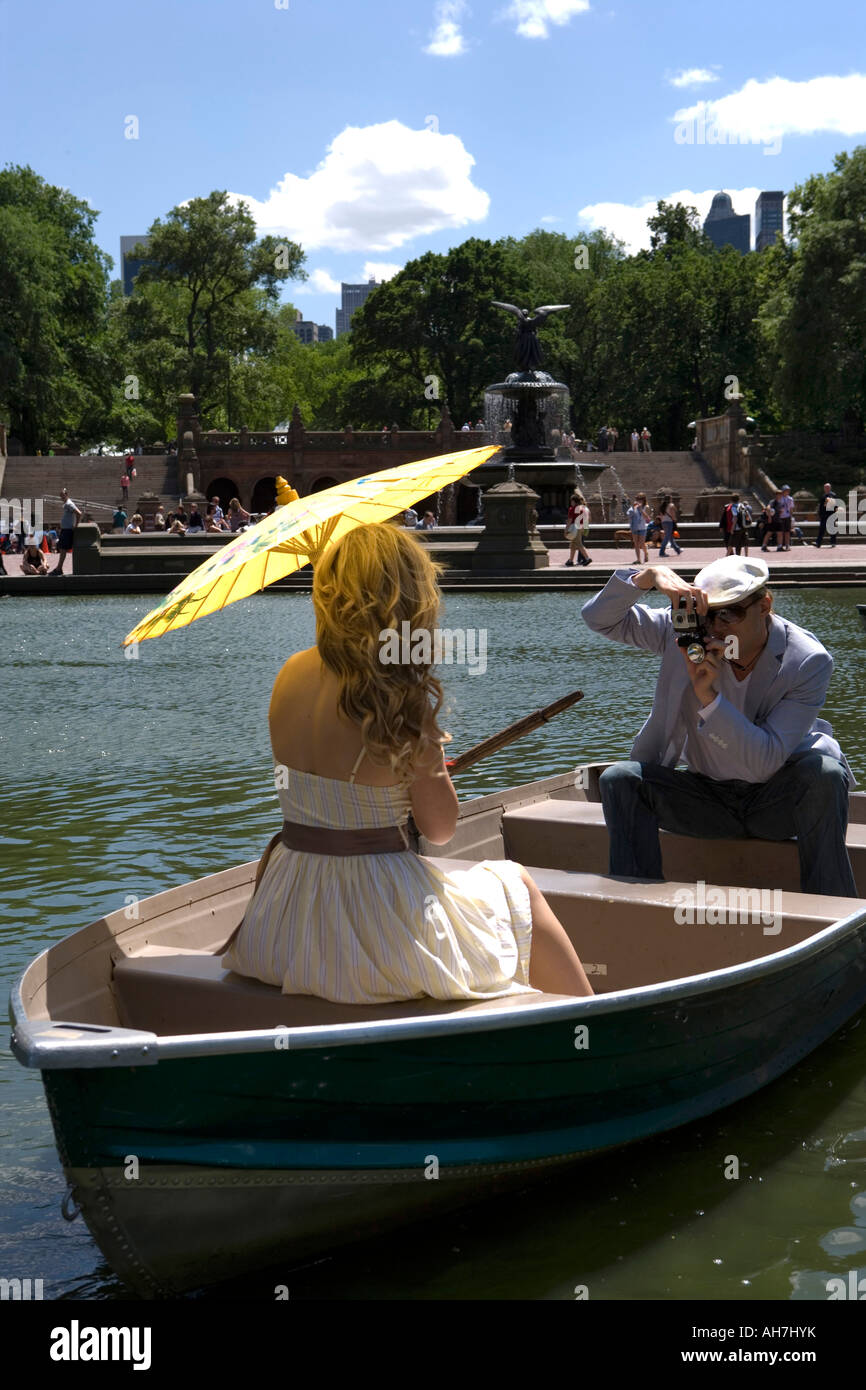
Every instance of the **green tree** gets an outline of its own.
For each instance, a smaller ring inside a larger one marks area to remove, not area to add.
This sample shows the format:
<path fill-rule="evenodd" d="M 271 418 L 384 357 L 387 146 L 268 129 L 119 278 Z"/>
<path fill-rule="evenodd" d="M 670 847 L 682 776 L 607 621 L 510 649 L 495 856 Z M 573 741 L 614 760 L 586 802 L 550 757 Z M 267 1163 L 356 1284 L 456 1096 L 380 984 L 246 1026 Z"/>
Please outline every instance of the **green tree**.
<path fill-rule="evenodd" d="M 713 244 L 702 230 L 697 209 L 680 203 L 671 204 L 659 199 L 655 213 L 646 220 L 651 234 L 651 251 L 670 254 L 678 247 L 688 246 L 697 249 L 710 250 Z"/>
<path fill-rule="evenodd" d="M 790 193 L 788 205 L 791 245 L 779 243 L 762 254 L 764 299 L 759 314 L 761 333 L 771 361 L 774 387 L 785 420 L 795 426 L 838 429 L 847 421 L 862 429 L 866 408 L 866 146 L 835 156 L 833 173 L 812 176 Z"/>
<path fill-rule="evenodd" d="M 482 407 L 484 386 L 501 378 L 509 360 L 513 327 L 501 311 L 492 307 L 492 299 L 510 300 L 524 289 L 514 277 L 515 268 L 503 242 L 494 243 L 472 238 L 445 254 L 428 253 L 406 265 L 398 275 L 375 290 L 352 318 L 352 358 L 359 366 L 372 370 L 381 385 L 389 384 L 393 409 L 383 415 L 380 392 L 354 387 L 356 401 L 364 406 L 365 420 L 353 419 L 352 424 L 381 425 L 391 417 L 403 425 L 432 423 L 430 416 L 446 400 L 456 423 L 476 418 Z"/>
<path fill-rule="evenodd" d="M 53 438 L 79 444 L 97 429 L 108 402 L 109 376 L 105 339 L 105 319 L 110 261 L 94 243 L 93 230 L 96 211 L 64 189 L 48 184 L 28 166 L 8 166 L 0 172 L 0 401 L 13 433 L 21 438 L 25 454 L 46 451 Z"/>
<path fill-rule="evenodd" d="M 269 236 L 257 240 L 254 220 L 245 202 L 231 203 L 226 193 L 217 191 L 171 210 L 165 220 L 157 219 L 148 232 L 149 242 L 132 253 L 145 261 L 124 308 L 128 349 L 134 373 L 141 376 L 144 398 L 155 417 L 165 412 L 167 399 L 186 389 L 194 393 L 202 420 L 209 423 L 223 413 L 234 368 L 250 354 L 266 353 L 276 348 L 278 321 L 274 311 L 281 281 L 306 278 L 303 250 L 295 243 Z"/>

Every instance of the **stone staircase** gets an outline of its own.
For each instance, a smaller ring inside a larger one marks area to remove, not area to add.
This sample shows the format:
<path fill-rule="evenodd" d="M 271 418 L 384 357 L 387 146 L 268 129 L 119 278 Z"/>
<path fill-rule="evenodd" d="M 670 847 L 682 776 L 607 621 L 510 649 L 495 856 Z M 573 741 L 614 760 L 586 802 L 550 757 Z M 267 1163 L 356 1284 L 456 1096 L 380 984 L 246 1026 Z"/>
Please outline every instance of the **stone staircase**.
<path fill-rule="evenodd" d="M 708 463 L 694 457 L 690 451 L 661 451 L 650 454 L 619 451 L 606 454 L 594 453 L 578 455 L 578 461 L 604 462 L 608 465 L 605 472 L 588 484 L 588 500 L 597 499 L 600 489 L 607 508 L 611 496 L 620 494 L 616 479 L 631 499 L 637 491 L 644 491 L 651 505 L 661 487 L 680 496 L 680 516 L 691 516 L 698 495 L 703 489 L 720 486 L 720 480 Z M 748 499 L 759 506 L 763 503 L 750 492 L 744 492 Z"/>
<path fill-rule="evenodd" d="M 7 457 L 2 495 L 8 498 L 43 498 L 45 525 L 57 523 L 60 515 L 60 489 L 65 486 L 78 506 L 92 513 L 95 521 L 106 522 L 122 498 L 120 480 L 125 471 L 124 456 L 12 456 Z M 135 456 L 137 476 L 130 485 L 128 502 L 124 507 L 130 515 L 137 505 L 138 499 L 145 492 L 154 492 L 165 505 L 175 506 L 180 495 L 177 488 L 178 464 L 177 457 L 159 454 Z"/>

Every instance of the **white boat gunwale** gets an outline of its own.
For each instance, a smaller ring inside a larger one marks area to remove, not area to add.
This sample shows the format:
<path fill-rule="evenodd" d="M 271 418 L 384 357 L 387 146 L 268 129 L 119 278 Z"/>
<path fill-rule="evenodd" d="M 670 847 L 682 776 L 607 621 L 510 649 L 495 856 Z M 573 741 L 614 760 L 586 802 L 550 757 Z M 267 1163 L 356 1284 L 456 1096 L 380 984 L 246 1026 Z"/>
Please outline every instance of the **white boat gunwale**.
<path fill-rule="evenodd" d="M 416 1040 L 446 1034 L 458 1035 L 534 1026 L 555 1021 L 583 1020 L 643 1007 L 671 1004 L 781 973 L 802 964 L 866 926 L 866 908 L 861 907 L 802 941 L 757 959 L 690 976 L 590 997 L 528 1003 L 487 1013 L 462 1013 L 294 1028 L 253 1029 L 207 1033 L 160 1035 L 141 1030 L 65 1020 L 27 1019 L 21 992 L 22 974 L 11 993 L 12 1051 L 23 1066 L 40 1070 L 155 1065 L 161 1060 L 272 1051 L 279 1040 L 288 1040 L 287 1051 L 293 1051 Z M 62 1037 L 63 1030 L 84 1032 L 85 1038 Z"/>

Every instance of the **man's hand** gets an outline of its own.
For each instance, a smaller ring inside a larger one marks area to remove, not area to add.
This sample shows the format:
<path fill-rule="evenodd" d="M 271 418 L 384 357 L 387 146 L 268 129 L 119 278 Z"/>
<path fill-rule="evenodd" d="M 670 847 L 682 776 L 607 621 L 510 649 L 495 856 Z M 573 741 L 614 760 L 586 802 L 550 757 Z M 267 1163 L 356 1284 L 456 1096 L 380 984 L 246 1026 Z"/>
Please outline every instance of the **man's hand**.
<path fill-rule="evenodd" d="M 685 581 L 672 569 L 662 566 L 651 566 L 632 577 L 632 582 L 638 587 L 644 590 L 655 588 L 671 600 L 672 607 L 677 607 L 681 597 L 685 597 L 687 610 L 705 614 L 708 610 L 707 596 L 703 590 Z"/>
<path fill-rule="evenodd" d="M 706 640 L 706 657 L 701 663 L 691 662 L 684 647 L 680 649 L 695 693 L 702 708 L 711 704 L 718 693 L 718 685 L 721 663 L 724 658 L 725 645 L 720 639 L 710 638 Z"/>

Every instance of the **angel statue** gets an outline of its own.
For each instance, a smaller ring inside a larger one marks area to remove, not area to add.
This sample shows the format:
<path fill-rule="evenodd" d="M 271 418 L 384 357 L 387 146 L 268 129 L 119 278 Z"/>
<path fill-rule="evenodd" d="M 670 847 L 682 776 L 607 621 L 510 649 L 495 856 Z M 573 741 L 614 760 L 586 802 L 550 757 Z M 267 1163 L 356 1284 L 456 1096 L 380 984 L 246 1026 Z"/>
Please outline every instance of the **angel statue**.
<path fill-rule="evenodd" d="M 570 305 L 551 305 L 538 307 L 532 312 L 504 302 L 492 301 L 493 306 L 501 308 L 514 314 L 518 320 L 518 334 L 516 346 L 516 359 L 519 369 L 523 372 L 533 371 L 540 368 L 542 360 L 540 344 L 536 332 L 548 315 L 554 312 L 569 309 Z"/>

